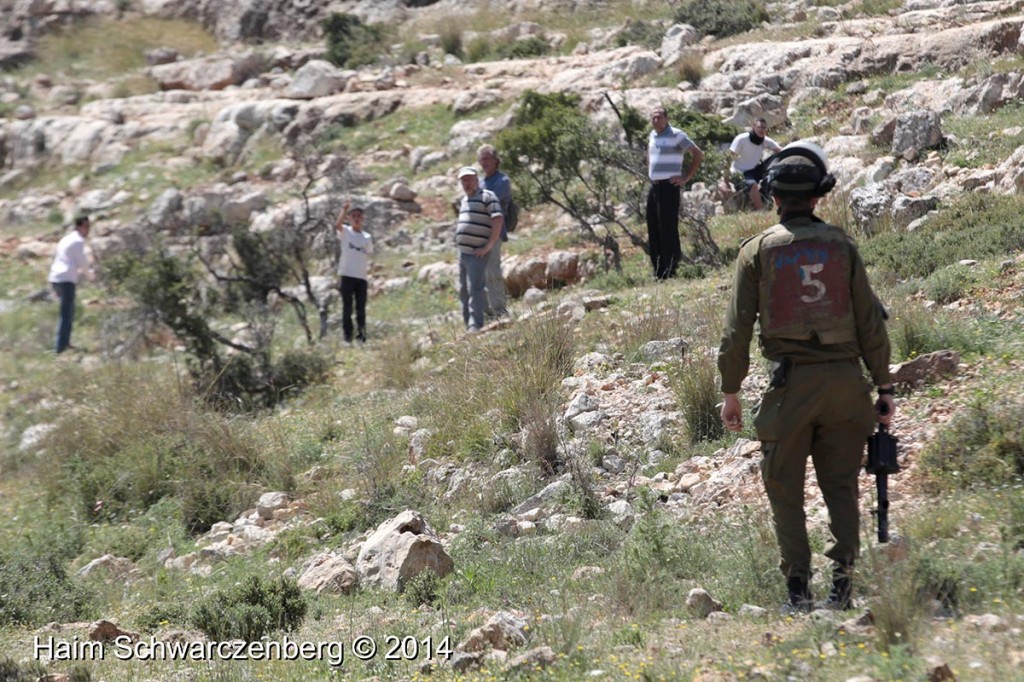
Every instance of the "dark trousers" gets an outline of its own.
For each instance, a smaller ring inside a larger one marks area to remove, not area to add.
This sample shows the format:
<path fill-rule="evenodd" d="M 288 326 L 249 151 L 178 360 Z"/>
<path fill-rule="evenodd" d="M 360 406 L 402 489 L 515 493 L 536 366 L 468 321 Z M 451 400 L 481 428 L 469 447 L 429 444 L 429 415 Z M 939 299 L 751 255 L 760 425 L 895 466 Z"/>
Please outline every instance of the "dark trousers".
<path fill-rule="evenodd" d="M 69 347 L 75 308 L 76 284 L 71 282 L 56 282 L 51 284 L 60 301 L 59 310 L 59 322 L 56 335 L 55 352 L 60 354 Z"/>
<path fill-rule="evenodd" d="M 682 259 L 682 254 L 678 229 L 680 204 L 680 188 L 666 181 L 652 184 L 647 198 L 646 217 L 651 260 L 655 275 L 659 280 L 674 277 L 679 263 Z"/>
<path fill-rule="evenodd" d="M 823 363 L 793 367 L 785 387 L 768 389 L 753 422 L 763 446 L 762 476 L 771 506 L 781 557 L 780 569 L 787 578 L 811 579 L 811 552 L 804 508 L 805 475 L 807 458 L 811 458 L 829 516 L 829 528 L 836 541 L 825 553 L 838 567 L 853 567 L 859 551 L 858 475 L 866 441 L 877 421 L 871 397 L 871 385 L 863 378 L 859 362 Z"/>
<path fill-rule="evenodd" d="M 358 329 L 357 339 L 365 342 L 365 313 L 368 285 L 367 280 L 351 277 L 341 276 L 340 289 L 343 303 L 342 322 L 344 337 L 345 341 L 349 342 L 353 341 L 353 326 L 352 321 L 353 303 L 355 308 L 356 322 Z"/>

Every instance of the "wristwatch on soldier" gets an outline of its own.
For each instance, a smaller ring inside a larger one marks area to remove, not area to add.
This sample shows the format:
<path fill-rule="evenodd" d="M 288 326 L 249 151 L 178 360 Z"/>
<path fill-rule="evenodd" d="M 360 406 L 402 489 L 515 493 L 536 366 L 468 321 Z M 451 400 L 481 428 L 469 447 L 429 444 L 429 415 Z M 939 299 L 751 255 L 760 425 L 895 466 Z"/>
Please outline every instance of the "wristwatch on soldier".
<path fill-rule="evenodd" d="M 895 387 L 891 384 L 884 387 L 880 386 L 876 389 L 879 396 L 887 395 L 894 396 L 895 392 Z"/>

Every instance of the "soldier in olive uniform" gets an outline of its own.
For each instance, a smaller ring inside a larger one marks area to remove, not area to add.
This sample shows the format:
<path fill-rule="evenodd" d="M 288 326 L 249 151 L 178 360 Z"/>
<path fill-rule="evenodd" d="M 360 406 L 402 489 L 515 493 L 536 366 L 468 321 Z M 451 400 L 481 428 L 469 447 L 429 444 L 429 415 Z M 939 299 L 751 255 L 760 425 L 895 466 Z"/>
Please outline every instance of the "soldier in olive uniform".
<path fill-rule="evenodd" d="M 885 326 L 885 312 L 871 288 L 858 250 L 844 231 L 815 217 L 812 209 L 835 185 L 822 149 L 812 143 L 798 142 L 789 145 L 773 159 L 766 176 L 780 217 L 780 223 L 743 243 L 738 257 L 733 292 L 718 357 L 724 400 L 720 415 L 729 431 L 742 429 L 742 408 L 738 394 L 749 367 L 749 348 L 755 322 L 759 324 L 759 342 L 764 356 L 772 363 L 772 380 L 753 421 L 763 450 L 762 477 L 770 502 L 791 609 L 811 610 L 811 557 L 803 505 L 806 461 L 810 454 L 829 514 L 834 543 L 825 554 L 834 561 L 833 584 L 827 607 L 850 608 L 852 570 L 859 551 L 858 475 L 866 440 L 877 421 L 888 424 L 895 410 L 889 371 L 890 345 Z M 880 396 L 872 403 L 872 387 L 864 375 L 859 361 L 863 359 Z"/>

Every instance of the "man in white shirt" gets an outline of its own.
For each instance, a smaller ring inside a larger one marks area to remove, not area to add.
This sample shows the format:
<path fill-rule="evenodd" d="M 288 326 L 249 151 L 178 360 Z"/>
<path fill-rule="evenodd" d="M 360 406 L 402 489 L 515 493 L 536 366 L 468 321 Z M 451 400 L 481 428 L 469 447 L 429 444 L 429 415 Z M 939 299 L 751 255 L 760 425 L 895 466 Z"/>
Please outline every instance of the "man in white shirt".
<path fill-rule="evenodd" d="M 366 321 L 365 313 L 368 289 L 368 259 L 373 253 L 373 244 L 371 236 L 363 230 L 364 210 L 359 207 L 352 208 L 350 200 L 346 199 L 335 224 L 340 240 L 340 257 L 338 267 L 343 308 L 342 323 L 345 342 L 350 344 L 353 339 L 353 326 L 352 322 L 353 304 L 355 309 L 357 330 L 355 337 L 360 343 L 364 343 L 366 339 L 365 331 Z"/>
<path fill-rule="evenodd" d="M 80 277 L 88 272 L 88 263 L 85 251 L 85 240 L 89 233 L 91 224 L 87 215 L 74 218 L 75 229 L 66 235 L 59 241 L 54 259 L 49 272 L 48 279 L 60 301 L 60 315 L 56 338 L 55 351 L 59 354 L 72 347 L 70 341 L 75 308 L 76 285 Z"/>
<path fill-rule="evenodd" d="M 742 174 L 749 193 L 750 200 L 755 209 L 760 210 L 763 204 L 760 192 L 760 182 L 764 174 L 764 168 L 761 162 L 765 150 L 776 153 L 782 150 L 781 146 L 771 138 L 767 136 L 767 124 L 765 118 L 758 118 L 754 122 L 749 132 L 740 134 L 736 136 L 730 146 L 730 152 L 733 157 L 731 168 L 732 172 Z"/>

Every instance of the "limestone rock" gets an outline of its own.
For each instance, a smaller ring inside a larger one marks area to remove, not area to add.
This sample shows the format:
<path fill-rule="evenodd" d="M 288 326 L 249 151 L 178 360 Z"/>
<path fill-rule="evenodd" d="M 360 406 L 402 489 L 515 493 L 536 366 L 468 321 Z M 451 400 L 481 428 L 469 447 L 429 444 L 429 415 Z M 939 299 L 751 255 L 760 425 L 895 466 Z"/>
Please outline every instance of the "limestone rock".
<path fill-rule="evenodd" d="M 944 350 L 922 355 L 912 360 L 895 365 L 891 368 L 892 382 L 915 387 L 938 380 L 944 377 L 957 372 L 960 360 L 959 353 L 953 350 Z"/>
<path fill-rule="evenodd" d="M 362 584 L 378 586 L 393 591 L 402 591 L 406 582 L 426 570 L 431 570 L 440 577 L 448 575 L 454 568 L 452 560 L 442 546 L 435 533 L 420 513 L 407 509 L 393 519 L 383 522 L 362 546 L 355 564 Z"/>
<path fill-rule="evenodd" d="M 327 592 L 331 594 L 350 594 L 358 583 L 358 575 L 355 568 L 343 558 L 331 553 L 325 553 L 317 556 L 307 565 L 298 579 L 298 586 L 305 589 L 315 590 L 319 593 Z"/>
<path fill-rule="evenodd" d="M 722 610 L 722 604 L 713 598 L 706 590 L 699 588 L 694 588 L 689 593 L 686 600 L 686 605 L 689 611 L 699 618 L 707 618 L 711 613 Z"/>
<path fill-rule="evenodd" d="M 482 651 L 489 647 L 506 651 L 523 646 L 527 640 L 527 623 L 524 619 L 507 612 L 499 612 L 492 615 L 484 625 L 471 631 L 465 640 L 458 645 L 458 650 L 468 652 Z"/>

